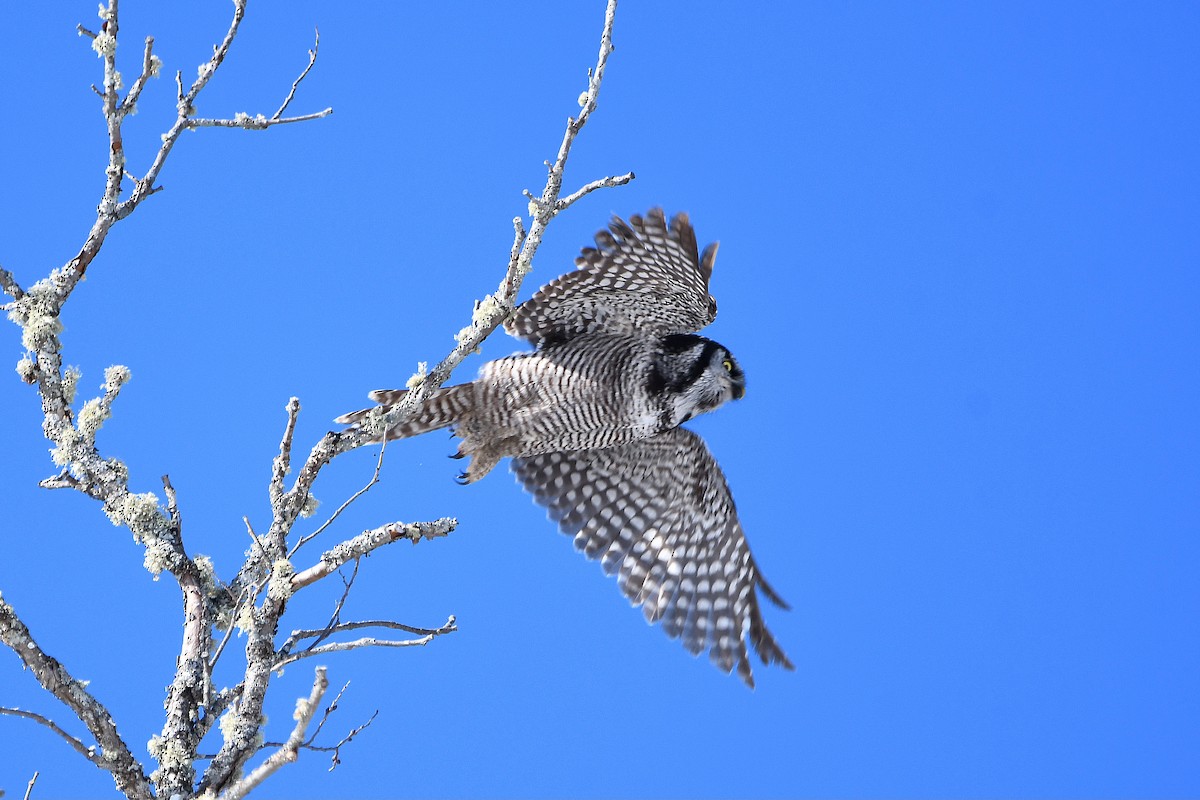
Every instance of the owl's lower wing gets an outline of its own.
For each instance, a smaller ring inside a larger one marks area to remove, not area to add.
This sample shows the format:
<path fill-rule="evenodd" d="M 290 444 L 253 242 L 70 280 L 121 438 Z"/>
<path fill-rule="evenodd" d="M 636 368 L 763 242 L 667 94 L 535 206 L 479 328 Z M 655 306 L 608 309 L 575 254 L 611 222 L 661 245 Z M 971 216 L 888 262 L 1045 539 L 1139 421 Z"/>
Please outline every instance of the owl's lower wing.
<path fill-rule="evenodd" d="M 764 664 L 777 663 L 788 669 L 794 668 L 765 625 L 755 587 L 775 603 L 784 604 L 760 575 L 744 536 L 725 478 L 700 437 L 680 427 L 647 440 L 605 449 L 553 453 L 513 459 L 512 469 L 524 486 L 590 559 L 599 559 L 606 574 L 617 574 L 621 590 L 635 606 L 641 605 L 648 623 L 662 621 L 665 632 L 695 655 L 708 648 L 712 662 L 728 674 L 735 666 L 746 684 L 754 686 L 745 640 L 749 639 Z"/>
<path fill-rule="evenodd" d="M 695 234 L 686 214 L 677 214 L 668 225 L 662 210 L 655 208 L 644 217 L 632 215 L 628 223 L 615 216 L 608 229 L 595 234 L 596 248 L 585 248 L 575 262 L 579 268 L 552 281 L 516 309 L 504 326 L 509 333 L 538 346 L 564 341 L 585 333 L 648 334 L 694 333 L 710 323 L 716 316 L 716 304 L 707 289 L 718 246 L 711 244 L 699 254 Z"/>

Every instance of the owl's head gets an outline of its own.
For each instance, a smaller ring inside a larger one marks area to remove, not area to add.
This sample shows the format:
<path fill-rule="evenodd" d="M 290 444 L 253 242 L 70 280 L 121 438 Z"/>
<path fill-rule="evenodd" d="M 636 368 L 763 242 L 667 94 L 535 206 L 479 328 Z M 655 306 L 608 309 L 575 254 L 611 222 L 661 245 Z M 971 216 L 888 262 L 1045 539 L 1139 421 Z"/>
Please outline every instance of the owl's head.
<path fill-rule="evenodd" d="M 677 334 L 663 337 L 660 361 L 656 372 L 651 375 L 651 394 L 663 392 L 673 395 L 679 423 L 715 409 L 731 399 L 741 399 L 745 393 L 745 374 L 728 349 L 716 342 L 694 334 Z"/>

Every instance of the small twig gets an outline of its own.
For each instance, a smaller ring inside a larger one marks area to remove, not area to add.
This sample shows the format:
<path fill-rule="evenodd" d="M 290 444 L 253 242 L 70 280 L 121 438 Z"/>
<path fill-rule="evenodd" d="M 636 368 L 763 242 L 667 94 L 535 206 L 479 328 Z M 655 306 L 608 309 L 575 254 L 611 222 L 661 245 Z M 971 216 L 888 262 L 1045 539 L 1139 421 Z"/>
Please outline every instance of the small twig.
<path fill-rule="evenodd" d="M 566 209 L 578 200 L 597 189 L 614 187 L 627 184 L 636 177 L 632 171 L 620 176 L 610 176 L 590 182 L 567 197 L 556 200 L 556 211 L 562 211 Z"/>
<path fill-rule="evenodd" d="M 66 467 L 58 475 L 42 479 L 38 484 L 39 488 L 52 489 L 62 489 L 66 488 L 75 489 L 79 489 L 84 488 L 80 481 L 73 476 Z"/>
<path fill-rule="evenodd" d="M 501 296 L 515 299 L 517 293 L 519 289 L 519 282 L 516 267 L 520 260 L 520 256 L 527 236 L 521 217 L 513 217 L 514 239 L 510 253 L 509 266 L 504 280 L 501 285 Z"/>
<path fill-rule="evenodd" d="M 243 605 L 249 597 L 257 595 L 257 587 L 245 587 L 239 595 L 232 612 L 229 624 L 224 633 L 223 637 L 209 663 L 209 670 L 210 674 L 215 667 L 226 646 L 237 626 L 237 620 Z"/>
<path fill-rule="evenodd" d="M 26 791 L 23 800 L 30 800 L 34 786 L 39 776 L 40 772 L 35 771 L 28 783 Z"/>
<path fill-rule="evenodd" d="M 317 724 L 312 734 L 305 742 L 305 746 L 315 750 L 320 749 L 314 743 L 326 723 L 337 709 L 341 698 L 350 685 L 348 680 L 338 692 L 332 701 L 325 708 L 322 714 L 322 718 Z"/>
<path fill-rule="evenodd" d="M 333 109 L 329 107 L 321 111 L 308 114 L 284 118 L 269 118 L 259 115 L 252 117 L 248 115 L 240 115 L 232 119 L 192 118 L 188 118 L 184 124 L 184 128 L 191 129 L 206 127 L 240 128 L 247 130 L 264 130 L 272 126 L 313 120 L 326 117 L 333 113 Z"/>
<path fill-rule="evenodd" d="M 437 635 L 457 631 L 456 627 L 452 627 L 416 639 L 402 640 L 388 640 L 371 637 L 365 637 L 355 640 L 345 642 L 329 643 L 313 649 L 295 653 L 275 664 L 274 668 L 278 670 L 290 664 L 305 658 L 367 647 L 403 647 L 424 646 L 431 642 Z"/>
<path fill-rule="evenodd" d="M 269 490 L 272 507 L 276 507 L 285 492 L 285 478 L 291 468 L 291 455 L 294 433 L 301 405 L 297 397 L 292 396 L 286 405 L 287 420 L 278 455 L 273 461 L 272 474 Z"/>
<path fill-rule="evenodd" d="M 344 589 L 324 629 L 318 632 L 317 637 L 309 647 L 311 649 L 337 630 L 341 623 L 340 616 L 359 571 L 360 559 L 355 559 L 352 574 L 348 580 L 343 576 Z M 281 656 L 286 656 L 300 639 L 310 637 L 298 635 L 307 631 L 294 631 L 277 653 Z"/>
<path fill-rule="evenodd" d="M 293 649 L 300 641 L 310 638 L 315 639 L 304 651 L 311 651 L 328 637 L 337 633 L 375 627 L 402 631 L 420 636 L 440 635 L 445 627 L 432 629 L 415 627 L 388 620 L 374 620 L 342 623 L 335 617 L 323 629 L 305 630 L 294 630 L 276 655 L 280 659 L 290 656 Z M 452 625 L 456 624 L 456 619 L 452 614 L 447 624 Z"/>
<path fill-rule="evenodd" d="M 299 85 L 305 78 L 315 63 L 319 49 L 319 29 L 315 28 L 315 38 L 314 47 L 309 50 L 309 62 L 298 78 L 293 83 L 290 91 L 280 107 L 271 118 L 273 120 L 279 120 L 282 114 L 286 109 L 292 100 Z"/>
<path fill-rule="evenodd" d="M 327 628 L 331 630 L 337 625 L 341 624 L 341 614 L 358 575 L 361 563 L 361 559 L 355 559 L 353 562 L 353 568 L 348 580 L 339 569 L 339 575 L 342 579 L 344 588 L 326 625 Z M 322 639 L 318 639 L 313 643 L 319 643 Z"/>
<path fill-rule="evenodd" d="M 273 669 L 277 670 L 305 658 L 366 647 L 404 647 L 425 646 L 438 637 L 458 630 L 455 617 L 451 615 L 445 625 L 436 629 L 429 629 L 429 633 L 416 639 L 402 640 L 390 640 L 366 637 L 351 641 L 331 643 L 289 655 L 279 660 L 273 665 Z M 399 623 L 384 623 L 384 627 L 390 627 Z"/>
<path fill-rule="evenodd" d="M 597 107 L 597 101 L 608 59 L 613 50 L 612 36 L 617 0 L 609 0 L 606 11 L 599 52 L 595 69 L 589 71 L 589 81 L 587 90 L 581 99 L 581 110 L 578 118 L 568 118 L 567 128 L 556 159 L 550 167 L 547 184 L 538 204 L 538 212 L 535 216 L 535 223 L 547 223 L 559 210 L 558 201 L 567 159 L 575 139 Z"/>
<path fill-rule="evenodd" d="M 19 301 L 25 296 L 25 292 L 16 281 L 10 272 L 0 267 L 0 289 L 17 301 Z"/>
<path fill-rule="evenodd" d="M 378 483 L 387 443 L 386 438 L 382 444 L 373 474 L 369 482 L 341 505 L 328 520 L 313 532 L 301 538 L 288 553 L 288 558 L 291 559 L 303 545 L 315 538 L 330 526 L 348 507 Z"/>
<path fill-rule="evenodd" d="M 97 754 L 94 747 L 89 747 L 80 740 L 67 732 L 50 719 L 34 712 L 8 707 L 0 707 L 0 715 L 6 715 L 29 719 L 47 727 L 62 738 L 74 749 L 94 764 L 103 768 L 104 764 L 102 757 Z"/>
<path fill-rule="evenodd" d="M 305 733 L 328 687 L 328 681 L 325 667 L 316 667 L 313 687 L 308 698 L 297 700 L 295 715 L 296 724 L 287 741 L 252 772 L 226 789 L 222 796 L 226 800 L 239 800 L 287 763 L 296 762 L 299 751 L 303 745 Z"/>
<path fill-rule="evenodd" d="M 323 629 L 317 630 L 297 630 L 292 632 L 288 642 L 296 642 L 308 638 L 314 638 L 319 642 L 336 633 L 372 627 L 378 627 L 403 631 L 411 634 L 424 636 L 435 635 L 445 632 L 445 626 L 433 629 L 415 627 L 388 620 L 369 620 L 363 621 L 332 624 Z M 453 625 L 456 617 L 452 616 L 447 624 Z"/>
<path fill-rule="evenodd" d="M 173 526 L 178 534 L 180 533 L 182 525 L 180 512 L 178 508 L 176 491 L 171 482 L 168 475 L 164 474 L 161 478 L 164 488 L 164 492 L 167 499 L 167 510 Z"/>
<path fill-rule="evenodd" d="M 408 539 L 415 544 L 424 539 L 431 539 L 445 536 L 457 526 L 457 520 L 453 518 L 442 518 L 433 522 L 404 523 L 396 522 L 366 531 L 325 552 L 318 563 L 307 569 L 294 575 L 291 582 L 292 591 L 297 590 L 327 576 L 349 561 L 360 557 L 377 548 L 401 539 Z"/>
<path fill-rule="evenodd" d="M 119 107 L 122 114 L 128 114 L 133 111 L 148 80 L 157 72 L 154 67 L 153 47 L 154 41 L 153 36 L 148 36 L 145 41 L 142 70 Z"/>
<path fill-rule="evenodd" d="M 330 704 L 325 709 L 321 718 L 311 736 L 301 745 L 300 749 L 318 752 L 332 752 L 330 771 L 334 769 L 341 763 L 340 754 L 340 749 L 351 742 L 358 735 L 371 725 L 378 716 L 379 710 L 374 711 L 367 721 L 351 730 L 340 740 L 332 746 L 315 744 L 323 728 L 337 709 L 342 696 L 351 684 L 346 682 Z M 272 742 L 264 742 L 261 747 L 281 747 L 284 743 Z M 198 756 L 202 758 L 207 756 Z"/>
<path fill-rule="evenodd" d="M 370 726 L 378 716 L 379 711 L 375 710 L 369 719 L 364 723 L 351 730 L 346 736 L 331 748 L 313 746 L 312 749 L 320 751 L 327 751 L 332 748 L 331 764 L 328 771 L 332 771 L 341 763 L 340 754 L 340 748 L 351 742 L 356 736 Z"/>
<path fill-rule="evenodd" d="M 270 559 L 264 546 L 260 538 L 255 532 L 247 516 L 243 516 L 243 521 L 247 529 L 248 533 L 254 542 L 261 557 L 265 562 L 269 562 Z"/>

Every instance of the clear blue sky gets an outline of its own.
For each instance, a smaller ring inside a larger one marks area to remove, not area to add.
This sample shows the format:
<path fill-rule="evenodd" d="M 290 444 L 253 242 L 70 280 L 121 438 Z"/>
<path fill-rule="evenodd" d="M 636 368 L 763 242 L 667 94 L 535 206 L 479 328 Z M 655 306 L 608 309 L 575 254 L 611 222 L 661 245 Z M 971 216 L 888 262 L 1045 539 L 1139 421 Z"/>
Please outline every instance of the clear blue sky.
<path fill-rule="evenodd" d="M 760 669 L 753 694 L 644 624 L 595 565 L 584 561 L 502 469 L 470 488 L 454 485 L 453 443 L 440 433 L 389 448 L 382 482 L 325 536 L 326 545 L 383 522 L 458 515 L 462 526 L 446 540 L 382 550 L 368 560 L 345 615 L 435 626 L 456 613 L 462 631 L 423 650 L 357 652 L 327 659 L 333 683 L 352 682 L 327 732 L 334 737 L 381 711 L 330 776 L 326 756 L 307 754 L 264 786 L 262 797 L 1186 796 L 1200 794 L 1200 358 L 1200 11 L 1194 3 L 775 4 L 768 10 L 714 3 L 624 2 L 600 107 L 571 160 L 567 185 L 634 169 L 633 185 L 592 195 L 553 224 L 525 292 L 561 273 L 611 213 L 688 210 L 702 241 L 722 241 L 712 286 L 722 312 L 708 333 L 735 352 L 748 374 L 748 397 L 695 424 L 724 465 L 758 562 L 795 610 L 766 612 L 797 672 Z M 503 273 L 522 187 L 539 188 L 596 53 L 603 2 L 502 4 L 253 4 L 234 52 L 198 105 L 203 115 L 273 112 L 303 62 L 317 24 L 322 55 L 292 110 L 336 109 L 331 119 L 259 133 L 213 130 L 185 135 L 161 177 L 166 189 L 116 228 L 65 312 L 67 361 L 83 368 L 83 399 L 113 362 L 133 371 L 99 444 L 130 465 L 134 491 L 158 491 L 165 472 L 179 491 L 188 548 L 212 555 L 227 578 L 248 543 L 241 516 L 265 526 L 269 469 L 291 394 L 304 403 L 296 441 L 302 453 L 373 388 L 402 384 L 420 360 L 436 361 Z M 158 729 L 180 631 L 178 591 L 169 578 L 152 583 L 132 540 L 84 496 L 36 488 L 52 472 L 35 393 L 13 375 L 20 335 L 9 325 L 0 380 L 1 592 L 26 618 L 43 647 L 90 681 L 139 752 Z M 73 25 L 96 24 L 95 1 L 9 7 L 0 88 L 7 188 L 0 197 L 0 262 L 26 284 L 69 259 L 86 236 L 102 186 L 106 141 L 95 95 L 101 65 Z M 153 33 L 166 70 L 191 76 L 224 31 L 231 4 L 125 2 L 123 70 L 133 76 L 143 35 Z M 0 717 L 0 788 L 17 797 L 34 769 L 42 772 L 35 797 L 108 796 L 113 783 L 40 726 Z M 141 174 L 173 112 L 173 79 L 152 83 L 125 136 L 130 170 Z M 9 654 L 0 653 L 0 704 L 36 709 L 83 731 Z M 337 461 L 315 487 L 328 512 L 369 479 L 376 453 L 366 450 Z M 291 666 L 272 695 L 270 736 L 285 737 L 313 664 Z M 323 621 L 339 586 L 303 591 L 284 627 Z M 519 347 L 501 334 L 484 348 L 490 358 Z"/>

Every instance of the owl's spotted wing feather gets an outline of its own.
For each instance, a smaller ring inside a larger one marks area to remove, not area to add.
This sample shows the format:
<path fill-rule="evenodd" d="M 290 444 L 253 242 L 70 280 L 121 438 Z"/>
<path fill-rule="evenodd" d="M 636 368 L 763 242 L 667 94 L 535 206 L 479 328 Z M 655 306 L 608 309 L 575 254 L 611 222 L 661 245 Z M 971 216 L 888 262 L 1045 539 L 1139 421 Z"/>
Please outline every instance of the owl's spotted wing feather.
<path fill-rule="evenodd" d="M 728 674 L 735 666 L 745 683 L 754 686 L 745 640 L 746 636 L 765 664 L 778 663 L 788 669 L 794 668 L 767 628 L 761 614 L 756 587 L 776 604 L 785 605 L 761 576 L 747 544 L 725 478 L 699 435 L 678 427 L 652 438 L 611 448 L 554 453 L 513 459 L 513 470 L 523 485 L 590 559 L 599 559 L 606 574 L 617 574 L 621 590 L 652 624 L 661 620 L 666 633 L 695 655 L 707 648 L 713 663 Z"/>
<path fill-rule="evenodd" d="M 504 326 L 509 333 L 536 345 L 565 341 L 586 333 L 650 334 L 695 333 L 715 319 L 717 305 L 707 290 L 718 246 L 710 243 L 701 254 L 687 214 L 677 214 L 668 225 L 662 209 L 652 209 L 646 216 L 632 215 L 628 223 L 615 216 L 608 230 L 601 231 L 595 236 L 596 248 L 585 248 L 575 262 L 579 268 L 549 283 L 518 308 Z"/>

